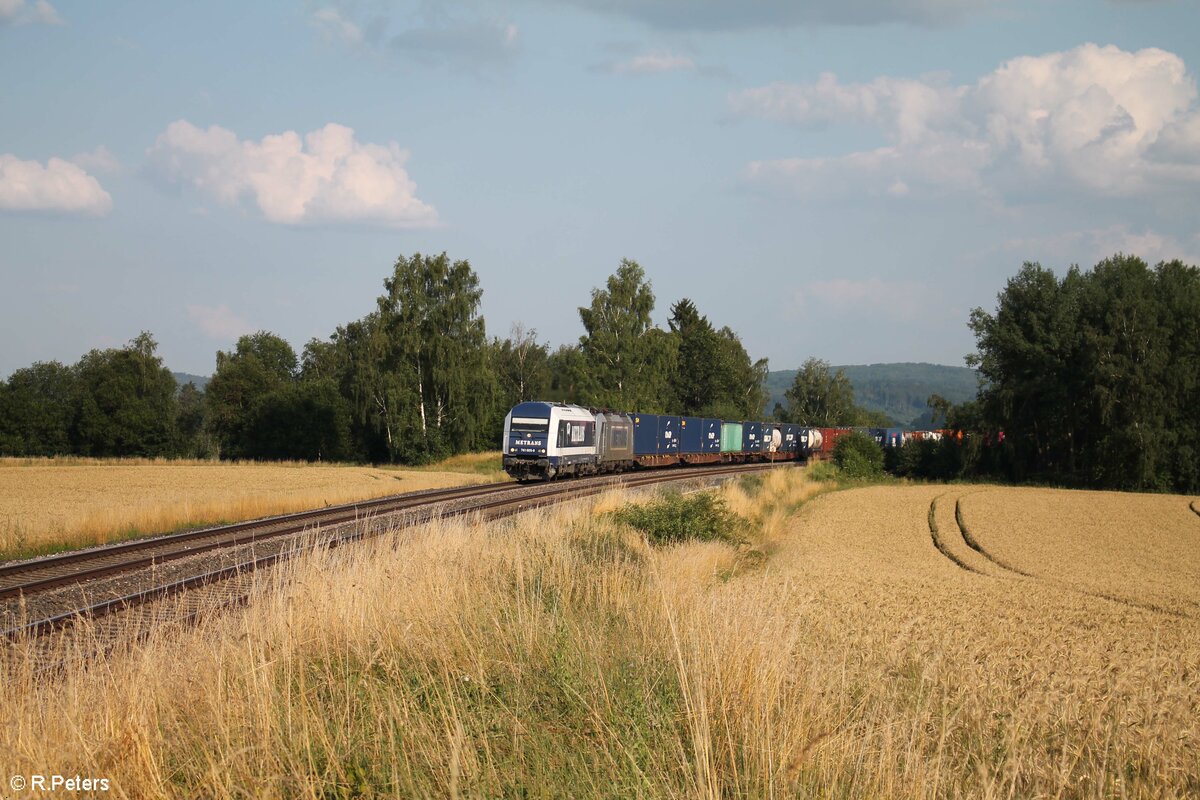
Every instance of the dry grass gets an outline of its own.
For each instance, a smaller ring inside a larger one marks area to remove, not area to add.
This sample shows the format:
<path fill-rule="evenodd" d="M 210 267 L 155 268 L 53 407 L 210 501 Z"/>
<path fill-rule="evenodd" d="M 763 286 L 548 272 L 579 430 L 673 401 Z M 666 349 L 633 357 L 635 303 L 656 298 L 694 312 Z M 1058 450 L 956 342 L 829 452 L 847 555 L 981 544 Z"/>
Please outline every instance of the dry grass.
<path fill-rule="evenodd" d="M 217 620 L 175 641 L 152 641 L 92 669 L 71 668 L 54 684 L 34 682 L 19 669 L 0 675 L 0 773 L 56 772 L 110 777 L 113 797 L 555 796 L 932 798 L 937 797 L 1180 797 L 1200 794 L 1200 623 L 1058 588 L 1042 580 L 970 574 L 933 549 L 926 521 L 930 500 L 945 487 L 876 487 L 822 495 L 787 520 L 780 513 L 818 490 L 794 475 L 770 478 L 755 492 L 725 489 L 729 502 L 766 524 L 754 538 L 767 559 L 748 563 L 737 549 L 709 542 L 658 550 L 581 504 L 492 526 L 443 523 L 370 546 L 318 554 L 292 566 L 290 583 L 266 587 L 247 613 Z M 609 495 L 597 505 L 611 509 L 625 499 Z"/>
<path fill-rule="evenodd" d="M 501 473 L 486 469 L 495 454 L 459 457 L 441 469 L 404 470 L 302 463 L 263 464 L 202 461 L 59 459 L 0 459 L 0 561 L 202 525 L 231 522 L 407 492 L 498 479 Z"/>

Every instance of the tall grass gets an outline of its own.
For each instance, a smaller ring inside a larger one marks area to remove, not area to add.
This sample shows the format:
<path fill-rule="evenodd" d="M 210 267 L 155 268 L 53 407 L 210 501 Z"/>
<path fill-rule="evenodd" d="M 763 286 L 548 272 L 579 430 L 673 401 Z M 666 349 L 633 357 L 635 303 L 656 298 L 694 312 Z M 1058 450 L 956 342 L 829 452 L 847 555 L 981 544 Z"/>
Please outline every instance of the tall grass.
<path fill-rule="evenodd" d="M 959 577 L 923 539 L 887 531 L 886 519 L 924 519 L 928 491 L 890 488 L 841 493 L 805 503 L 822 490 L 795 471 L 721 489 L 725 504 L 746 520 L 748 544 L 696 540 L 662 548 L 603 513 L 643 499 L 623 493 L 498 524 L 438 523 L 357 548 L 313 553 L 264 582 L 251 608 L 184 635 L 156 638 L 89 668 L 78 664 L 52 683 L 38 682 L 12 660 L 0 675 L 0 770 L 7 774 L 55 771 L 110 777 L 114 796 L 297 797 L 844 797 L 851 798 L 1180 796 L 1200 790 L 1194 717 L 1197 648 L 1162 630 L 1157 653 L 1141 646 L 1118 624 L 1114 651 L 1104 615 L 1087 615 L 1101 629 L 1073 639 L 1063 635 L 1061 610 L 1044 598 L 959 590 Z M 1005 597 L 1028 632 L 979 611 Z M 843 522 L 861 517 L 866 525 L 858 544 Z M 895 557 L 868 571 L 873 547 Z M 746 561 L 747 547 L 763 553 L 762 561 Z M 1095 662 L 1118 657 L 1133 667 Z"/>

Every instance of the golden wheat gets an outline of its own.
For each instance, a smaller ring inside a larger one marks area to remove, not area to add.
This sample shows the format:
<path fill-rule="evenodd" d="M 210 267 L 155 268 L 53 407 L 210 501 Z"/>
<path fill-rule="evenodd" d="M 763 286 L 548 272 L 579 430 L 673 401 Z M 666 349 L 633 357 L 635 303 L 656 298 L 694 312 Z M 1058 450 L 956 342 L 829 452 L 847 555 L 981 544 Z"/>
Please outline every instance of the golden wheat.
<path fill-rule="evenodd" d="M 180 636 L 156 638 L 89 668 L 77 663 L 52 682 L 38 681 L 11 659 L 0 674 L 0 773 L 58 772 L 109 777 L 116 797 L 537 796 L 760 797 L 1182 797 L 1200 794 L 1200 622 L 1059 587 L 1044 578 L 965 571 L 933 547 L 928 524 L 930 502 L 947 487 L 874 487 L 817 496 L 780 524 L 782 512 L 820 491 L 798 473 L 721 491 L 754 524 L 751 544 L 769 557 L 748 560 L 740 549 L 710 542 L 658 549 L 583 503 L 494 525 L 438 523 L 359 548 L 314 553 L 265 581 L 250 608 Z M 612 510 L 630 497 L 610 494 L 595 506 Z M 1080 506 L 1066 504 L 1060 522 L 1069 529 Z M 951 541 L 958 527 L 939 510 Z"/>
<path fill-rule="evenodd" d="M 991 488 L 963 494 L 961 501 L 963 523 L 992 557 L 1014 569 L 1074 589 L 1185 613 L 1200 612 L 1200 524 L 1179 496 L 1105 492 L 1084 492 L 1060 490 Z"/>
<path fill-rule="evenodd" d="M 407 470 L 297 463 L 276 464 L 68 459 L 0 459 L 0 559 L 87 545 L 192 526 L 244 520 L 418 490 L 458 485 L 498 477 L 485 471 L 489 454 L 459 458 L 444 469 L 455 471 Z"/>

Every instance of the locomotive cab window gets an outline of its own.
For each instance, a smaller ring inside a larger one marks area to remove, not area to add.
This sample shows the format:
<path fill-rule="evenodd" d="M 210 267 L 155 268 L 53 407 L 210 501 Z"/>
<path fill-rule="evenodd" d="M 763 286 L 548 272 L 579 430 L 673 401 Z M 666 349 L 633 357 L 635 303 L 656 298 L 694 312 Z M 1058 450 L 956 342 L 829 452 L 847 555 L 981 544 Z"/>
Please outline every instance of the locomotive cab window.
<path fill-rule="evenodd" d="M 629 431 L 626 427 L 615 426 L 611 428 L 610 446 L 614 449 L 627 449 L 629 446 Z"/>
<path fill-rule="evenodd" d="M 547 433 L 549 429 L 549 419 L 545 418 L 519 417 L 513 417 L 511 421 L 510 428 L 513 432 L 521 433 L 542 434 Z"/>
<path fill-rule="evenodd" d="M 595 422 L 583 422 L 563 420 L 559 426 L 557 441 L 557 447 L 572 447 L 593 446 Z"/>

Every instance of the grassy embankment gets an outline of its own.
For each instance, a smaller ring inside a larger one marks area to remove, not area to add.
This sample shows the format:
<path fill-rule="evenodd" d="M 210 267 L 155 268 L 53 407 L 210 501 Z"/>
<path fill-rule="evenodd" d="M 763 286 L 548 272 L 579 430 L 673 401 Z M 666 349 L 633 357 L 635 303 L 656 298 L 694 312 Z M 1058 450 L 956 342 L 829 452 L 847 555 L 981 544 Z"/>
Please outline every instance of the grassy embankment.
<path fill-rule="evenodd" d="M 0 561 L 214 524 L 227 523 L 413 491 L 503 479 L 497 453 L 458 456 L 441 463 L 417 469 L 382 468 L 306 463 L 243 463 L 133 459 L 0 459 Z"/>
<path fill-rule="evenodd" d="M 459 521 L 406 531 L 394 540 L 307 557 L 241 615 L 223 617 L 176 639 L 149 641 L 97 668 L 71 667 L 55 684 L 39 684 L 17 665 L 0 679 L 0 770 L 10 775 L 45 770 L 110 777 L 114 796 L 456 796 L 841 797 L 1184 797 L 1200 792 L 1200 629 L 1196 616 L 1159 613 L 1102 598 L 1113 586 L 1077 582 L 1089 572 L 1086 552 L 1062 570 L 1005 542 L 1004 555 L 1029 576 L 996 576 L 962 570 L 931 545 L 927 517 L 934 497 L 943 531 L 955 531 L 953 493 L 968 487 L 877 486 L 827 494 L 791 511 L 822 488 L 791 471 L 719 492 L 742 524 L 715 526 L 712 539 L 661 546 L 617 519 L 646 520 L 669 541 L 675 538 L 664 507 L 629 515 L 622 494 L 486 526 Z M 1200 556 L 1178 537 L 1200 536 L 1200 524 L 1183 499 L 1160 496 L 1162 514 L 1141 524 L 1171 527 L 1153 546 L 1175 549 L 1165 569 L 1187 574 Z M 963 503 L 976 537 L 991 536 L 984 515 L 998 500 Z M 1106 575 L 1134 596 L 1153 575 Z M 1181 603 L 1200 601 L 1194 584 L 1169 580 Z M 1029 503 L 1027 490 L 991 490 L 1016 507 Z M 1018 529 L 1031 541 L 1048 535 L 1037 520 Z M 1069 531 L 1071 509 L 1053 523 Z"/>

